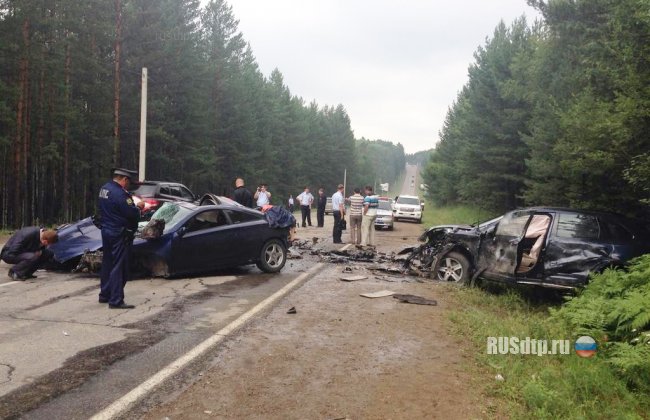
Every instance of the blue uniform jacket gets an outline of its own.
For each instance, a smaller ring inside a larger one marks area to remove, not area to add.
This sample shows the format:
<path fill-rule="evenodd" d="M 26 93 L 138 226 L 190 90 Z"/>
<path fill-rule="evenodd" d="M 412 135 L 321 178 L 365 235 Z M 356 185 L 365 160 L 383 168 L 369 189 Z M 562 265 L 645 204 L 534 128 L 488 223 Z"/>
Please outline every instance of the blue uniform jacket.
<path fill-rule="evenodd" d="M 135 232 L 140 216 L 140 210 L 134 204 L 131 194 L 120 186 L 117 182 L 111 180 L 100 189 L 99 196 L 99 206 L 102 230 L 111 235 L 119 235 L 124 234 L 127 230 Z"/>

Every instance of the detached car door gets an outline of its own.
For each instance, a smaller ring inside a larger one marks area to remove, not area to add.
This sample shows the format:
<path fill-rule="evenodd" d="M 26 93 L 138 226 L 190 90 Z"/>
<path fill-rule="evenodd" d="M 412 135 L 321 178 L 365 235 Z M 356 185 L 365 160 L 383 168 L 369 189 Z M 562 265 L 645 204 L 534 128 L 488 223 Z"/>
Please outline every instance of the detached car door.
<path fill-rule="evenodd" d="M 492 280 L 506 282 L 515 280 L 517 266 L 518 264 L 518 250 L 520 241 L 523 239 L 526 227 L 532 215 L 531 212 L 514 211 L 504 215 L 497 227 L 493 237 L 485 242 L 479 251 L 479 261 L 478 266 L 485 271 L 480 276 Z"/>

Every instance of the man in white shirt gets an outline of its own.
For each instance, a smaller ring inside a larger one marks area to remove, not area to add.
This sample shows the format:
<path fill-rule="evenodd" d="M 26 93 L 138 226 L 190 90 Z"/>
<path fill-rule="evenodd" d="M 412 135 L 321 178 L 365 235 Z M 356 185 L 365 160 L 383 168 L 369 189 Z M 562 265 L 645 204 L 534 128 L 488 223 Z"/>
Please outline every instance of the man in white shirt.
<path fill-rule="evenodd" d="M 342 243 L 341 237 L 342 235 L 341 225 L 341 221 L 345 216 L 344 194 L 343 196 L 344 187 L 343 184 L 338 184 L 337 192 L 333 194 L 332 199 L 332 207 L 334 219 L 333 236 L 333 243 Z"/>
<path fill-rule="evenodd" d="M 311 218 L 311 206 L 314 200 L 314 198 L 310 191 L 309 187 L 305 186 L 304 191 L 296 197 L 299 203 L 301 208 L 302 220 L 302 227 L 306 227 L 305 221 L 307 220 L 309 226 L 312 227 Z"/>
<path fill-rule="evenodd" d="M 262 207 L 265 205 L 270 204 L 271 194 L 267 189 L 267 185 L 265 184 L 261 184 L 257 189 L 256 194 L 255 192 L 254 199 L 255 197 L 257 207 Z"/>

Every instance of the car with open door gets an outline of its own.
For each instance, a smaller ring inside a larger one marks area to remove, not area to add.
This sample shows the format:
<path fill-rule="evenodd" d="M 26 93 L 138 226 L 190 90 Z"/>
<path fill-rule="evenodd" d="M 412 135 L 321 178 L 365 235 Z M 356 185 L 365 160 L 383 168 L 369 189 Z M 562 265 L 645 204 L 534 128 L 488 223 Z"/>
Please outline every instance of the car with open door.
<path fill-rule="evenodd" d="M 511 211 L 502 216 L 474 226 L 452 225 L 430 227 L 420 238 L 426 243 L 410 251 L 416 257 L 440 280 L 467 284 L 476 279 L 515 284 L 525 284 L 560 289 L 572 289 L 586 284 L 590 273 L 601 271 L 608 267 L 621 267 L 632 258 L 650 252 L 650 235 L 645 223 L 616 214 L 571 209 L 535 207 Z"/>

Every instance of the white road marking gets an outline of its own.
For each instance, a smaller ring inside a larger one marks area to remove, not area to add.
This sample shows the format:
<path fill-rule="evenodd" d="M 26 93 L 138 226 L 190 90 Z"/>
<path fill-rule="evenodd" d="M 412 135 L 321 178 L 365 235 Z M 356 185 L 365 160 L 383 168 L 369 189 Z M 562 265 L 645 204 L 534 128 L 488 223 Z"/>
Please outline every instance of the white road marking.
<path fill-rule="evenodd" d="M 114 418 L 123 414 L 134 404 L 166 380 L 226 338 L 231 333 L 241 327 L 253 317 L 287 294 L 325 264 L 319 263 L 258 304 L 231 323 L 174 361 L 113 403 L 101 411 L 92 416 L 90 420 L 105 420 Z"/>
<path fill-rule="evenodd" d="M 1 287 L 13 284 L 21 283 L 23 282 L 17 281 L 13 281 L 9 282 L 0 284 L 0 288 Z"/>

